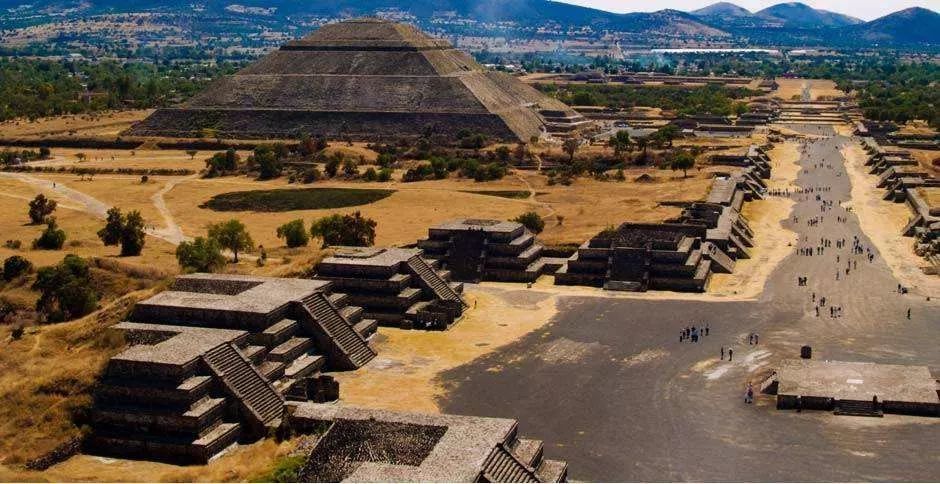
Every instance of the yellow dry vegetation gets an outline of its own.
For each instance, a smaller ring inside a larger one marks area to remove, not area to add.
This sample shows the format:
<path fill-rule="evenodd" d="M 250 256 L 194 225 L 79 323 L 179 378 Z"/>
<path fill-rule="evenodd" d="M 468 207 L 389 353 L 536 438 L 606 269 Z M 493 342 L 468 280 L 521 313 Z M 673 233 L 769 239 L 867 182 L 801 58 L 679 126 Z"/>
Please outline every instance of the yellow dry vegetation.
<path fill-rule="evenodd" d="M 38 119 L 34 121 L 23 119 L 14 119 L 0 123 L 0 132 L 5 137 L 14 138 L 18 137 L 67 136 L 88 136 L 115 137 L 134 123 L 142 120 L 151 114 L 154 110 L 124 110 L 95 113 L 57 116 Z"/>
<path fill-rule="evenodd" d="M 940 176 L 940 164 L 934 164 L 934 161 L 940 159 L 940 152 L 928 150 L 909 149 L 909 151 L 914 158 L 918 163 L 920 168 L 936 177 Z"/>
<path fill-rule="evenodd" d="M 31 163 L 37 166 L 70 167 L 88 169 L 106 169 L 119 168 L 142 169 L 188 169 L 197 172 L 205 168 L 205 160 L 213 155 L 215 151 L 202 150 L 191 156 L 184 150 L 141 149 L 135 150 L 109 149 L 57 148 L 51 148 L 51 159 Z M 239 151 L 239 155 L 244 159 L 251 152 Z M 84 161 L 79 161 L 79 154 L 85 155 Z M 5 149 L 20 150 L 24 148 L 10 147 Z"/>
<path fill-rule="evenodd" d="M 20 339 L 13 340 L 10 326 L 0 326 L 0 365 L 4 370 L 0 375 L 0 465 L 17 466 L 51 451 L 67 440 L 80 435 L 82 431 L 74 423 L 75 416 L 81 416 L 91 403 L 91 388 L 109 357 L 118 352 L 122 346 L 121 336 L 104 330 L 123 318 L 135 302 L 152 294 L 153 290 L 142 290 L 127 294 L 103 309 L 77 321 L 45 326 L 29 327 Z M 5 480 L 0 471 L 0 480 Z"/>
<path fill-rule="evenodd" d="M 32 250 L 30 246 L 32 241 L 37 238 L 45 227 L 44 225 L 29 225 L 28 210 L 28 202 L 41 191 L 19 181 L 0 177 L 0 213 L 4 214 L 0 219 L 0 233 L 4 242 L 8 240 L 20 240 L 23 248 L 16 250 L 0 246 L 0 260 L 13 255 L 23 255 L 37 266 L 50 265 L 59 262 L 66 254 L 71 253 L 82 256 L 93 256 L 116 257 L 120 251 L 119 246 L 105 247 L 97 235 L 97 231 L 104 227 L 104 221 L 94 217 L 80 209 L 75 203 L 48 192 L 44 192 L 47 196 L 56 200 L 59 204 L 53 215 L 68 237 L 62 250 Z M 162 267 L 176 267 L 175 247 L 165 241 L 148 236 L 141 256 L 120 258 L 124 262 L 143 265 L 154 265 Z M 98 180 L 86 184 L 105 189 L 104 184 L 100 185 Z M 86 189 L 81 183 L 70 184 L 80 190 Z M 113 192 L 114 198 L 120 198 L 120 191 Z M 130 183 L 124 179 L 120 183 Z"/>

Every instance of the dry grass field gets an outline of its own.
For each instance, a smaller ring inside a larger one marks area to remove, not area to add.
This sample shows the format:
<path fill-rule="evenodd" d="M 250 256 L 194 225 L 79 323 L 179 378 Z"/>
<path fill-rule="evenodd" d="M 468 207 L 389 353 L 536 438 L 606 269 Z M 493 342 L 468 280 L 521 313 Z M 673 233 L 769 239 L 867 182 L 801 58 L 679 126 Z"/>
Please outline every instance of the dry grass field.
<path fill-rule="evenodd" d="M 935 165 L 934 160 L 940 159 L 940 152 L 936 151 L 911 149 L 910 152 L 914 158 L 919 164 L 921 169 L 928 173 L 932 174 L 936 177 L 940 176 L 940 165 Z"/>
<path fill-rule="evenodd" d="M 91 136 L 114 137 L 134 123 L 147 117 L 153 110 L 126 110 L 124 111 L 111 111 L 88 114 L 68 115 L 39 119 L 32 121 L 21 119 L 10 120 L 0 123 L 0 132 L 4 137 L 13 138 L 19 137 L 66 136 Z"/>

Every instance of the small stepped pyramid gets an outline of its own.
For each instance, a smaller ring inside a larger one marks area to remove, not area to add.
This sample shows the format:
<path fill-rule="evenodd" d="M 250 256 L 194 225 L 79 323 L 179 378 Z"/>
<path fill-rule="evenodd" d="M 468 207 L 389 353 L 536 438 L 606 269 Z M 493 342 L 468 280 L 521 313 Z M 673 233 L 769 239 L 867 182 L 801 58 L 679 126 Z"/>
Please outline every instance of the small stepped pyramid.
<path fill-rule="evenodd" d="M 213 374 L 221 381 L 227 392 L 237 399 L 242 407 L 247 410 L 245 415 L 258 430 L 271 426 L 278 426 L 283 415 L 283 406 L 284 400 L 268 381 L 255 369 L 253 365 L 230 344 L 226 343 L 203 354 L 203 360 Z"/>
<path fill-rule="evenodd" d="M 303 298 L 300 302 L 310 315 L 310 319 L 317 327 L 311 329 L 314 334 L 326 336 L 321 343 L 333 347 L 346 364 L 341 366 L 351 369 L 360 368 L 377 355 L 362 337 L 349 323 L 323 293 L 316 292 Z"/>

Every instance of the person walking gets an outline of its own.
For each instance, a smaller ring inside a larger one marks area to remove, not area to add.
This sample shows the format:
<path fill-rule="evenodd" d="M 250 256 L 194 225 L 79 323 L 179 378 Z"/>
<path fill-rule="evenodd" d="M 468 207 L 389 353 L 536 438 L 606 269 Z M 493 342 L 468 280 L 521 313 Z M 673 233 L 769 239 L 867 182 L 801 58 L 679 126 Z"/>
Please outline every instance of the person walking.
<path fill-rule="evenodd" d="M 733 360 L 733 348 L 729 348 L 728 351 L 729 362 Z"/>
<path fill-rule="evenodd" d="M 911 308 L 908 308 L 907 311 L 907 319 L 910 320 L 911 318 Z"/>
<path fill-rule="evenodd" d="M 723 346 L 721 346 L 720 351 L 720 360 L 723 361 L 725 356 L 725 350 Z"/>
<path fill-rule="evenodd" d="M 745 396 L 745 403 L 750 405 L 753 401 L 753 388 L 752 384 L 748 381 Z"/>

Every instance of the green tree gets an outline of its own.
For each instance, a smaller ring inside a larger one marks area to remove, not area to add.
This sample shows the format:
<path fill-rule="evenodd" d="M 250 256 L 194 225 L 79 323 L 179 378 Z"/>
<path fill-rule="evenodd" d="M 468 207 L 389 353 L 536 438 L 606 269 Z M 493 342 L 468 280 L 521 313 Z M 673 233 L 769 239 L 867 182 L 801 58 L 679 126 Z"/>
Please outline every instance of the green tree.
<path fill-rule="evenodd" d="M 45 222 L 46 218 L 50 216 L 55 210 L 57 206 L 57 202 L 46 197 L 42 194 L 38 194 L 33 200 L 29 202 L 29 209 L 28 214 L 32 224 L 37 225 Z"/>
<path fill-rule="evenodd" d="M 297 219 L 284 224 L 277 228 L 277 237 L 285 239 L 287 247 L 292 248 L 304 246 L 307 246 L 309 242 L 309 237 L 302 219 Z"/>
<path fill-rule="evenodd" d="M 40 235 L 39 238 L 35 239 L 32 244 L 33 248 L 37 249 L 52 250 L 59 250 L 62 248 L 67 237 L 66 233 L 58 227 L 55 217 L 49 217 L 46 222 L 47 226 Z"/>
<path fill-rule="evenodd" d="M 230 250 L 233 254 L 233 262 L 238 263 L 238 253 L 241 251 L 247 251 L 254 247 L 254 243 L 244 224 L 236 219 L 230 219 L 230 220 L 210 225 L 208 229 L 208 238 L 216 240 L 222 248 Z"/>
<path fill-rule="evenodd" d="M 253 155 L 253 162 L 258 167 L 259 173 L 259 179 L 264 180 L 272 179 L 281 175 L 282 166 L 277 152 L 269 146 L 260 146 L 255 148 Z"/>
<path fill-rule="evenodd" d="M 112 207 L 107 211 L 106 224 L 102 229 L 97 232 L 98 236 L 106 246 L 118 245 L 121 241 L 121 237 L 125 222 L 125 218 L 118 207 Z"/>
<path fill-rule="evenodd" d="M 73 254 L 68 254 L 58 265 L 40 268 L 37 272 L 37 277 L 32 287 L 41 293 L 36 305 L 37 311 L 45 315 L 49 321 L 62 321 L 81 317 L 94 311 L 97 306 L 98 297 L 92 288 L 90 271 L 85 260 Z"/>
<path fill-rule="evenodd" d="M 358 211 L 351 215 L 344 215 L 336 214 L 321 218 L 313 223 L 311 229 L 311 235 L 322 239 L 322 248 L 333 245 L 352 246 L 369 246 L 374 245 L 376 221 L 363 217 Z"/>
<path fill-rule="evenodd" d="M 32 270 L 32 263 L 28 260 L 21 256 L 15 255 L 4 260 L 2 277 L 6 281 L 10 281 Z"/>
<path fill-rule="evenodd" d="M 535 234 L 541 233 L 544 230 L 545 224 L 544 220 L 534 211 L 528 211 L 512 220 L 519 223 Z"/>
<path fill-rule="evenodd" d="M 217 152 L 205 161 L 209 176 L 217 176 L 224 173 L 233 171 L 237 169 L 239 164 L 240 158 L 234 148 L 230 148 L 223 152 Z"/>
<path fill-rule="evenodd" d="M 673 171 L 682 170 L 684 178 L 687 177 L 687 170 L 692 168 L 695 163 L 695 158 L 693 154 L 687 151 L 680 151 L 673 156 L 670 162 L 670 167 Z"/>
<path fill-rule="evenodd" d="M 186 152 L 187 156 L 188 154 L 191 158 L 192 161 L 197 153 L 198 155 L 198 151 L 196 150 L 187 150 Z"/>
<path fill-rule="evenodd" d="M 672 147 L 674 139 L 678 138 L 681 134 L 681 129 L 675 125 L 669 124 L 662 127 L 652 135 L 659 146 Z"/>
<path fill-rule="evenodd" d="M 620 158 L 624 153 L 628 152 L 631 145 L 631 139 L 628 131 L 624 130 L 618 130 L 608 141 L 609 146 L 614 150 L 614 156 Z"/>
<path fill-rule="evenodd" d="M 135 210 L 127 214 L 121 233 L 120 241 L 121 245 L 121 256 L 135 256 L 140 255 L 145 244 L 145 230 L 144 232 L 145 223 L 139 211 Z"/>
<path fill-rule="evenodd" d="M 216 239 L 197 237 L 191 242 L 184 241 L 176 248 L 176 256 L 179 264 L 182 269 L 187 272 L 214 272 L 224 266 L 225 260 L 221 252 L 222 248 Z"/>

